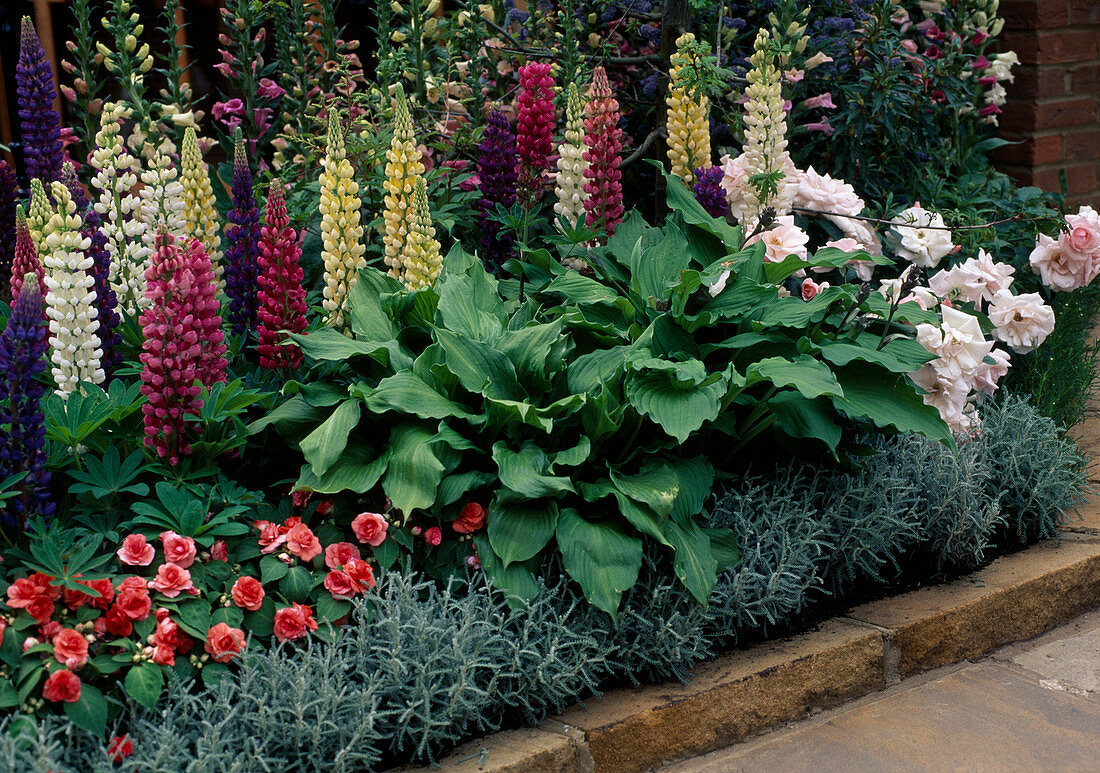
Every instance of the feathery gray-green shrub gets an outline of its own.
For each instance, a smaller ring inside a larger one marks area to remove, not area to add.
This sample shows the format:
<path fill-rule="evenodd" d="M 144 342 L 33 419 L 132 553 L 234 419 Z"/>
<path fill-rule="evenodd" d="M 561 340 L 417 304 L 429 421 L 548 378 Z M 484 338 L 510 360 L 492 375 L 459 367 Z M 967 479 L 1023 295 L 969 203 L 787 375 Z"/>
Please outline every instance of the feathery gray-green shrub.
<path fill-rule="evenodd" d="M 996 547 L 1053 534 L 1085 484 L 1084 461 L 1072 444 L 1024 401 L 1011 398 L 985 406 L 981 435 L 962 443 L 958 455 L 919 437 L 878 438 L 862 470 L 851 475 L 808 469 L 785 469 L 767 477 L 755 472 L 729 484 L 711 505 L 712 524 L 733 529 L 743 552 L 739 565 L 721 574 L 706 608 L 696 603 L 656 555 L 646 554 L 639 583 L 626 594 L 616 621 L 588 606 L 562 573 L 550 571 L 543 590 L 532 603 L 514 610 L 479 574 L 443 587 L 407 571 L 383 573 L 369 603 L 334 642 L 275 648 L 251 655 L 235 675 L 196 693 L 177 681 L 155 710 L 128 706 L 124 728 L 134 742 L 134 755 L 116 767 L 108 759 L 101 744 L 60 716 L 36 721 L 16 714 L 0 721 L 0 769 L 7 771 L 209 773 L 366 770 L 411 759 L 429 759 L 466 737 L 520 721 L 533 723 L 596 691 L 609 680 L 637 682 L 689 675 L 689 668 L 726 643 L 789 621 L 810 604 L 837 591 L 897 580 L 897 567 L 925 567 L 926 573 L 975 566 Z"/>

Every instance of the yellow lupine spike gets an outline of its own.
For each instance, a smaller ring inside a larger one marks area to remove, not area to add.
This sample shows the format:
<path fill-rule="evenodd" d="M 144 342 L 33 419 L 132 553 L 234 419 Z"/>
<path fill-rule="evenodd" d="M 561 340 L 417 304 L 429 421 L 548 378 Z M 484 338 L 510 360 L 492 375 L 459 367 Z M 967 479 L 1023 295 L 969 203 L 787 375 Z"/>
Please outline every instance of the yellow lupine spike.
<path fill-rule="evenodd" d="M 194 128 L 186 127 L 181 153 L 181 183 L 183 187 L 183 209 L 184 231 L 187 237 L 200 239 L 214 266 L 219 289 L 224 289 L 220 231 L 221 227 L 210 177 L 199 146 Z"/>
<path fill-rule="evenodd" d="M 442 271 L 442 257 L 430 216 L 426 184 L 424 177 L 417 177 L 413 197 L 413 208 L 409 222 L 410 228 L 403 255 L 404 269 L 403 281 L 409 290 L 416 290 L 431 287 Z"/>
<path fill-rule="evenodd" d="M 42 244 L 45 236 L 48 231 L 53 211 L 42 181 L 35 177 L 30 183 L 31 196 L 27 216 L 27 221 L 33 243 L 41 256 L 43 248 Z"/>
<path fill-rule="evenodd" d="M 344 307 L 347 298 L 356 283 L 358 271 L 366 267 L 365 247 L 362 243 L 361 204 L 352 166 L 346 155 L 346 150 L 338 116 L 335 110 L 330 110 L 326 152 L 322 162 L 323 171 L 320 176 L 320 201 L 322 248 L 321 254 L 324 264 L 323 308 L 328 314 L 326 323 L 347 332 L 347 320 Z"/>
<path fill-rule="evenodd" d="M 694 94 L 682 85 L 678 85 L 680 71 L 693 65 L 693 55 L 684 49 L 695 40 L 694 35 L 687 33 L 676 41 L 678 52 L 673 58 L 674 63 L 670 70 L 670 86 L 666 97 L 667 111 L 666 121 L 668 153 L 672 174 L 678 176 L 690 187 L 694 182 L 694 169 L 711 166 L 711 155 L 709 125 L 709 99 L 704 95 Z"/>
<path fill-rule="evenodd" d="M 416 181 L 425 171 L 420 152 L 417 148 L 411 116 L 402 86 L 398 83 L 395 90 L 394 123 L 394 136 L 387 154 L 386 177 L 384 184 L 384 259 L 391 276 L 401 279 L 405 270 L 402 262 L 409 231 L 409 219 L 412 209 Z"/>

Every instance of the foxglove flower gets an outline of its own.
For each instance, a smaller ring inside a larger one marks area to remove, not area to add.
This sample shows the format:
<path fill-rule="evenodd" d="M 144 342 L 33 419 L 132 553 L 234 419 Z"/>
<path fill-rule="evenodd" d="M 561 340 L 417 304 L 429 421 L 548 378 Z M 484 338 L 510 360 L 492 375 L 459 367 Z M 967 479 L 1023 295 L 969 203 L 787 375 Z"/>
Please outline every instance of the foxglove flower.
<path fill-rule="evenodd" d="M 45 272 L 34 244 L 22 206 L 17 204 L 13 264 L 10 280 L 13 302 L 20 292 L 26 275 L 32 274 L 36 277 L 40 298 L 46 295 Z"/>
<path fill-rule="evenodd" d="M 53 106 L 57 93 L 54 84 L 54 73 L 29 17 L 24 16 L 22 20 L 19 54 L 16 69 L 17 98 L 27 177 L 48 183 L 59 180 L 63 156 L 60 129 L 60 116 Z"/>
<path fill-rule="evenodd" d="M 58 207 L 48 224 L 42 245 L 44 257 L 47 314 L 49 321 L 52 374 L 57 387 L 56 391 L 64 400 L 78 387 L 80 382 L 103 383 L 105 374 L 101 364 L 103 353 L 97 332 L 100 326 L 96 304 L 95 280 L 91 273 L 95 262 L 86 254 L 91 245 L 91 240 L 81 234 L 82 220 L 76 213 L 76 205 L 63 182 L 54 181 L 52 185 L 52 196 Z"/>
<path fill-rule="evenodd" d="M 584 125 L 586 151 L 583 157 L 589 166 L 584 173 L 586 180 L 584 187 L 586 198 L 584 203 L 587 214 L 587 224 L 591 226 L 602 225 L 608 237 L 612 236 L 623 215 L 621 177 L 621 139 L 622 131 L 619 127 L 619 105 L 613 94 L 603 67 L 598 65 L 594 71 Z"/>
<path fill-rule="evenodd" d="M 100 228 L 105 237 L 110 266 L 110 285 L 123 312 L 136 317 L 145 301 L 145 287 L 144 272 L 148 267 L 149 247 L 144 243 L 146 224 L 140 213 L 141 199 L 132 193 L 141 170 L 137 161 L 128 151 L 120 138 L 121 124 L 125 111 L 121 105 L 109 102 L 104 105 L 100 117 L 100 129 L 95 138 L 95 147 L 88 161 L 95 172 L 90 184 L 98 193 L 94 207 L 100 221 Z"/>
<path fill-rule="evenodd" d="M 253 330 L 256 324 L 258 302 L 256 280 L 259 271 L 257 261 L 259 250 L 260 229 L 259 218 L 252 187 L 252 177 L 242 135 L 239 130 L 235 134 L 234 161 L 232 184 L 233 207 L 228 214 L 227 245 L 225 253 L 225 275 L 226 293 L 229 300 L 228 317 L 234 336 Z"/>
<path fill-rule="evenodd" d="M 693 33 L 685 33 L 676 42 L 677 52 L 672 59 L 669 89 L 666 98 L 667 109 L 666 120 L 668 154 L 672 174 L 679 177 L 689 186 L 694 182 L 694 169 L 711 167 L 710 131 L 709 126 L 709 98 L 703 93 L 694 93 L 683 85 L 682 71 L 695 65 L 695 57 L 688 47 L 696 41 Z"/>
<path fill-rule="evenodd" d="M 564 140 L 558 147 L 557 173 L 555 190 L 557 201 L 554 206 L 555 214 L 565 218 L 570 227 L 575 228 L 583 221 L 585 211 L 584 204 L 584 172 L 588 165 L 584 158 L 584 106 L 575 83 L 570 83 L 567 93 L 566 122 Z"/>
<path fill-rule="evenodd" d="M 216 288 L 211 264 L 199 240 L 192 240 L 190 249 L 180 250 L 173 236 L 162 231 L 157 236 L 157 246 L 146 274 L 146 289 L 148 303 L 139 320 L 144 333 L 143 350 L 139 357 L 143 367 L 141 392 L 148 400 L 142 407 L 146 445 L 153 448 L 158 456 L 175 465 L 191 451 L 186 432 L 187 416 L 197 416 L 202 406 L 201 392 L 211 355 L 225 348 L 220 339 L 220 319 L 217 314 Z M 213 327 L 219 337 L 216 343 L 205 339 Z"/>
<path fill-rule="evenodd" d="M 194 128 L 188 127 L 185 131 L 182 145 L 180 182 L 182 186 L 184 234 L 188 237 L 198 239 L 202 242 L 207 255 L 213 264 L 219 287 L 223 285 L 223 270 L 221 259 L 218 213 L 207 166 L 203 160 Z"/>
<path fill-rule="evenodd" d="M 20 531 L 27 518 L 36 515 L 47 517 L 53 515 L 56 507 L 50 496 L 50 473 L 46 465 L 44 416 L 40 408 L 44 390 L 40 377 L 46 367 L 47 333 L 42 297 L 33 275 L 27 275 L 16 295 L 7 325 L 0 337 L 0 429 L 0 479 L 25 471 L 27 475 L 16 486 L 18 495 L 0 504 L 0 521 L 6 526 L 17 525 Z"/>
<path fill-rule="evenodd" d="M 6 301 L 14 301 L 14 294 L 10 294 L 10 286 L 5 287 L 2 279 L 10 276 L 14 260 L 16 224 L 16 210 L 18 198 L 18 186 L 13 168 L 6 160 L 0 159 L 0 296 Z"/>
<path fill-rule="evenodd" d="M 692 190 L 696 199 L 712 217 L 723 219 L 729 210 L 725 192 L 721 184 L 723 177 L 723 170 L 716 166 L 694 169 L 695 182 Z"/>
<path fill-rule="evenodd" d="M 303 271 L 299 263 L 301 251 L 295 231 L 290 227 L 282 187 L 276 179 L 270 185 L 264 224 L 261 233 L 261 252 L 259 257 L 258 296 L 259 303 L 257 332 L 259 343 L 257 348 L 261 368 L 294 370 L 300 367 L 303 356 L 299 347 L 292 343 L 282 345 L 286 332 L 301 333 L 306 327 L 305 291 L 302 286 Z"/>
<path fill-rule="evenodd" d="M 403 280 L 408 290 L 417 290 L 430 287 L 442 271 L 442 257 L 439 243 L 435 236 L 435 230 L 431 222 L 425 181 L 423 177 L 418 177 L 415 184 L 413 210 L 410 217 L 409 232 L 406 242 L 404 262 L 405 270 Z"/>
<path fill-rule="evenodd" d="M 421 154 L 416 145 L 412 121 L 402 86 L 398 84 L 396 88 L 394 111 L 394 135 L 387 153 L 386 176 L 383 184 L 385 192 L 383 217 L 385 225 L 383 240 L 385 254 L 384 259 L 389 269 L 388 273 L 395 278 L 404 279 L 407 244 L 414 201 L 415 183 L 425 172 Z"/>
<path fill-rule="evenodd" d="M 99 215 L 90 205 L 89 199 L 78 181 L 71 162 L 65 161 L 62 171 L 62 181 L 68 189 L 76 206 L 76 212 L 83 224 L 81 235 L 89 240 L 90 245 L 85 254 L 94 261 L 90 272 L 93 278 L 99 328 L 97 333 L 101 341 L 103 353 L 101 361 L 104 372 L 109 377 L 122 360 L 121 352 L 117 348 L 121 343 L 121 337 L 117 330 L 120 321 L 117 312 L 117 298 L 109 283 L 110 265 L 110 255 L 107 249 L 107 236 L 102 230 Z"/>
<path fill-rule="evenodd" d="M 477 161 L 477 166 L 481 198 L 477 204 L 479 210 L 480 244 L 483 261 L 487 269 L 494 273 L 499 273 L 503 264 L 511 254 L 514 243 L 514 235 L 503 230 L 503 226 L 498 222 L 490 220 L 489 216 L 497 211 L 498 207 L 509 208 L 516 202 L 518 177 L 516 139 L 508 119 L 498 110 L 491 110 L 488 114 Z"/>
<path fill-rule="evenodd" d="M 543 186 L 543 174 L 549 167 L 548 158 L 553 149 L 552 135 L 555 119 L 554 102 L 554 83 L 550 73 L 552 64 L 532 62 L 519 68 L 519 82 L 521 91 L 517 100 L 518 107 L 517 124 L 517 148 L 521 163 L 521 188 L 532 194 Z"/>
<path fill-rule="evenodd" d="M 347 324 L 344 305 L 357 280 L 358 271 L 366 267 L 365 247 L 362 243 L 361 203 L 352 165 L 346 156 L 346 149 L 338 115 L 335 110 L 330 110 L 325 158 L 321 159 L 323 171 L 320 177 L 320 200 L 322 251 L 325 284 L 323 306 L 328 315 L 326 324 L 346 330 Z"/>

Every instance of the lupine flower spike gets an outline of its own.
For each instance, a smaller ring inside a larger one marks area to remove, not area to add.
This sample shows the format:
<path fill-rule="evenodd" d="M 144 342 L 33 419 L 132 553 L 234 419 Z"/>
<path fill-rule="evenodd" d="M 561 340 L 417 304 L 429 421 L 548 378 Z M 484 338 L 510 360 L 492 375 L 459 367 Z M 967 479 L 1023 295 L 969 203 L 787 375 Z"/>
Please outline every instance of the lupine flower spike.
<path fill-rule="evenodd" d="M 386 155 L 385 204 L 384 216 L 385 228 L 383 239 L 385 254 L 384 259 L 391 276 L 400 279 L 404 278 L 406 255 L 406 243 L 410 230 L 410 217 L 412 213 L 416 180 L 422 176 L 425 170 L 421 152 L 417 149 L 411 117 L 402 85 L 397 83 L 394 107 L 394 135 Z"/>
<path fill-rule="evenodd" d="M 746 195 L 742 222 L 749 225 L 755 222 L 763 208 L 769 205 L 790 164 L 786 136 L 787 127 L 780 82 L 781 74 L 775 65 L 770 49 L 770 37 L 767 30 L 760 29 L 754 43 L 754 53 L 749 59 L 753 66 L 746 76 L 749 84 L 745 91 L 745 136 L 744 143 L 745 173 L 750 180 L 761 179 L 763 183 L 750 185 Z"/>
<path fill-rule="evenodd" d="M 41 179 L 35 178 L 30 181 L 30 199 L 27 220 L 31 236 L 36 248 L 41 252 L 43 248 L 42 244 L 47 227 L 53 213 L 48 194 Z"/>
<path fill-rule="evenodd" d="M 28 274 L 21 283 L 12 306 L 12 313 L 0 338 L 0 427 L 7 427 L 0 430 L 0 479 L 25 471 L 29 473 L 16 486 L 18 495 L 0 504 L 0 522 L 7 526 L 18 526 L 20 531 L 27 518 L 36 515 L 48 517 L 55 513 L 55 505 L 50 496 L 50 473 L 46 465 L 44 417 L 40 407 L 44 389 L 40 376 L 46 368 L 47 332 L 42 297 L 33 274 Z"/>
<path fill-rule="evenodd" d="M 520 188 L 529 196 L 535 196 L 540 192 L 544 182 L 543 174 L 549 167 L 548 158 L 553 149 L 552 134 L 555 120 L 554 99 L 554 83 L 550 74 L 551 64 L 532 62 L 519 68 L 520 94 L 518 98 L 517 133 L 517 147 L 521 163 L 520 176 Z"/>
<path fill-rule="evenodd" d="M 585 142 L 587 149 L 583 158 L 589 163 L 585 173 L 586 182 L 584 188 L 586 194 L 585 205 L 588 226 L 602 225 L 608 237 L 612 236 L 623 215 L 620 163 L 621 164 L 622 131 L 619 127 L 619 107 L 609 84 L 604 68 L 598 65 L 594 70 L 592 83 L 586 108 L 585 131 Z"/>
<path fill-rule="evenodd" d="M 45 272 L 32 238 L 22 205 L 17 205 L 14 247 L 14 257 L 10 282 L 13 299 L 13 303 L 18 296 L 27 275 L 33 275 L 37 278 L 37 282 L 40 298 L 46 295 Z"/>
<path fill-rule="evenodd" d="M 347 325 L 344 310 L 345 301 L 356 283 L 358 271 L 366 267 L 365 247 L 362 243 L 361 204 L 352 166 L 347 158 L 344 140 L 337 111 L 330 110 L 326 153 L 322 161 L 323 172 L 320 177 L 320 199 L 322 250 L 325 282 L 323 308 L 328 314 L 326 324 L 345 330 Z"/>
<path fill-rule="evenodd" d="M 435 236 L 435 231 L 430 218 L 426 184 L 424 177 L 417 177 L 415 185 L 413 213 L 410 218 L 410 231 L 406 242 L 404 283 L 411 291 L 430 287 L 442 271 L 442 257 L 439 243 Z"/>
<path fill-rule="evenodd" d="M 15 300 L 10 291 L 10 285 L 6 285 L 2 280 L 10 275 L 14 260 L 16 224 L 16 210 L 18 198 L 18 187 L 13 167 L 6 161 L 0 158 L 0 298 L 6 302 Z"/>
<path fill-rule="evenodd" d="M 183 190 L 183 218 L 185 235 L 202 241 L 206 253 L 213 264 L 219 287 L 223 287 L 223 270 L 221 259 L 218 213 L 208 170 L 201 153 L 194 128 L 186 127 L 181 152 L 181 169 L 180 180 Z"/>
<path fill-rule="evenodd" d="M 16 67 L 17 98 L 22 140 L 25 145 L 26 173 L 28 177 L 40 179 L 47 184 L 60 178 L 63 155 L 60 131 L 60 116 L 53 106 L 57 93 L 54 84 L 54 73 L 29 17 L 23 16 L 21 28 L 19 55 Z"/>
<path fill-rule="evenodd" d="M 148 266 L 151 249 L 145 242 L 147 225 L 140 212 L 141 199 L 132 193 L 141 170 L 137 160 L 127 150 L 120 137 L 121 123 L 125 110 L 118 103 L 105 103 L 100 118 L 100 129 L 95 138 L 95 147 L 90 158 L 90 164 L 96 171 L 90 184 L 99 192 L 94 207 L 100 219 L 100 227 L 107 240 L 106 245 L 110 260 L 110 282 L 123 312 L 135 318 L 146 302 L 144 273 Z"/>
<path fill-rule="evenodd" d="M 728 213 L 729 207 L 725 191 L 722 187 L 723 171 L 721 167 L 713 166 L 694 169 L 695 182 L 692 190 L 696 199 L 707 211 L 713 217 L 721 219 Z"/>
<path fill-rule="evenodd" d="M 147 169 L 141 173 L 142 188 L 140 192 L 141 202 L 138 214 L 145 226 L 144 234 L 145 244 L 150 252 L 156 248 L 157 236 L 162 229 L 168 234 L 181 239 L 184 235 L 183 200 L 183 186 L 179 180 L 177 171 L 163 148 L 157 148 L 149 160 Z"/>
<path fill-rule="evenodd" d="M 256 282 L 258 271 L 257 259 L 259 254 L 260 223 L 252 187 L 252 178 L 242 134 L 239 128 L 235 132 L 234 162 L 232 182 L 233 207 L 228 214 L 229 226 L 226 233 L 227 243 L 225 254 L 225 277 L 226 291 L 229 301 L 228 317 L 234 336 L 253 330 L 256 324 L 258 300 Z"/>
<path fill-rule="evenodd" d="M 711 164 L 709 117 L 709 100 L 705 94 L 692 93 L 683 83 L 682 71 L 695 65 L 695 54 L 688 47 L 696 41 L 693 33 L 685 33 L 676 42 L 678 51 L 672 58 L 669 90 L 666 98 L 667 110 L 666 122 L 668 153 L 672 174 L 678 176 L 689 186 L 694 183 L 694 170 L 701 167 L 708 168 Z"/>
<path fill-rule="evenodd" d="M 487 269 L 495 273 L 500 273 L 502 265 L 511 254 L 515 237 L 509 232 L 504 232 L 501 224 L 488 218 L 497 211 L 498 207 L 509 208 L 516 202 L 518 177 L 516 141 L 514 133 L 506 117 L 498 110 L 493 109 L 488 114 L 477 161 L 477 169 L 480 183 L 481 199 L 476 203 L 479 209 L 480 243 L 483 261 Z"/>
<path fill-rule="evenodd" d="M 81 234 L 82 220 L 76 213 L 76 206 L 64 184 L 55 180 L 52 184 L 52 196 L 58 207 L 48 224 L 43 243 L 47 313 L 49 321 L 52 374 L 57 387 L 56 391 L 64 400 L 77 389 L 80 382 L 102 383 L 106 377 L 101 365 L 103 353 L 99 336 L 94 279 L 91 273 L 94 260 L 86 255 L 91 240 Z"/>
<path fill-rule="evenodd" d="M 122 360 L 121 352 L 116 350 L 122 339 L 117 330 L 120 321 L 117 312 L 117 297 L 109 282 L 110 268 L 110 255 L 107 249 L 107 236 L 101 229 L 100 215 L 91 207 L 87 195 L 77 179 L 73 164 L 67 160 L 63 165 L 62 181 L 68 189 L 76 206 L 76 213 L 82 220 L 81 235 L 91 242 L 86 254 L 94 260 L 90 272 L 93 277 L 99 328 L 97 333 L 101 341 L 103 353 L 101 363 L 105 374 L 109 377 Z"/>
<path fill-rule="evenodd" d="M 302 286 L 303 272 L 299 262 L 301 252 L 295 231 L 290 227 L 282 187 L 278 180 L 273 180 L 269 190 L 264 226 L 261 231 L 261 252 L 259 258 L 258 297 L 259 301 L 257 333 L 259 341 L 257 349 L 261 368 L 294 370 L 301 366 L 303 356 L 299 347 L 292 343 L 283 344 L 285 332 L 300 333 L 306 328 L 305 291 Z"/>
<path fill-rule="evenodd" d="M 583 220 L 585 211 L 584 204 L 584 173 L 588 163 L 583 159 L 584 149 L 584 107 L 576 83 L 570 83 L 567 92 L 566 123 L 563 142 L 558 146 L 557 174 L 555 191 L 557 198 L 554 208 L 556 215 L 564 217 L 570 227 L 576 228 Z"/>

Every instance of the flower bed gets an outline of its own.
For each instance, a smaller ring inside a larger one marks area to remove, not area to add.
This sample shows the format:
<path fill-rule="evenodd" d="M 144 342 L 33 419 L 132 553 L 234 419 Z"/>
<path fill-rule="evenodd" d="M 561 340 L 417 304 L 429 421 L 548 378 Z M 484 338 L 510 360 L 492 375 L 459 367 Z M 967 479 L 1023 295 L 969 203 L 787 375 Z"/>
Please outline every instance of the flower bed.
<path fill-rule="evenodd" d="M 992 397 L 1018 371 L 1042 411 L 1071 421 L 1092 377 L 1079 332 L 1097 298 L 1090 286 L 1100 269 L 1100 215 L 1087 207 L 1062 217 L 1052 196 L 1013 188 L 982 164 L 1011 56 L 984 56 L 996 20 L 932 11 L 918 24 L 887 2 L 849 8 L 855 40 L 848 49 L 827 34 L 841 19 L 781 4 L 741 38 L 736 23 L 662 15 L 659 38 L 649 9 L 621 8 L 625 26 L 593 41 L 576 33 L 608 19 L 478 7 L 436 17 L 437 6 L 379 5 L 377 37 L 406 45 L 382 51 L 373 82 L 334 26 L 331 2 L 276 13 L 236 0 L 223 11 L 222 92 L 207 123 L 228 158 L 221 166 L 199 99 L 180 81 L 174 2 L 164 4 L 167 88 L 156 96 L 144 79 L 155 65 L 136 6 L 111 0 L 97 40 L 89 2 L 77 2 L 65 94 L 84 133 L 60 130 L 49 67 L 29 20 L 24 20 L 18 73 L 24 149 L 17 169 L 0 160 L 0 226 L 11 234 L 9 319 L 0 337 L 0 505 L 4 528 L 0 709 L 7 713 L 1 749 L 15 769 L 34 756 L 57 768 L 169 769 L 184 757 L 273 768 L 369 767 L 428 757 L 469 734 L 521 716 L 530 722 L 609 681 L 679 677 L 718 647 L 798 622 L 817 604 L 975 567 L 998 551 L 1050 536 L 1083 487 L 1083 462 L 1057 426 L 1020 397 Z M 938 187 L 889 165 L 898 117 L 866 96 L 883 92 L 921 106 L 905 140 L 955 174 Z M 637 105 L 634 57 L 662 65 L 662 101 Z M 546 64 L 540 36 L 554 18 L 568 31 L 561 61 Z M 109 79 L 126 85 L 125 100 L 105 101 Z M 660 118 L 645 139 L 630 127 Z M 625 32 L 650 41 L 632 53 Z"/>

